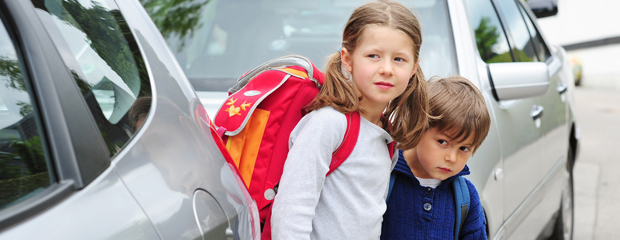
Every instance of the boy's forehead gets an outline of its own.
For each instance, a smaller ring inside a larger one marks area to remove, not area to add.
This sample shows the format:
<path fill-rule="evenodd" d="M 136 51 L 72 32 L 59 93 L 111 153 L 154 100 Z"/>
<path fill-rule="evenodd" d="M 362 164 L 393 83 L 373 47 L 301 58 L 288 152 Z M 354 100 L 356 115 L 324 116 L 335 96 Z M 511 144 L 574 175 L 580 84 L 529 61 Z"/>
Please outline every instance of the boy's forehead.
<path fill-rule="evenodd" d="M 436 130 L 436 131 L 448 137 L 452 140 L 459 142 L 457 143 L 473 144 L 473 142 L 475 138 L 475 132 L 473 129 L 470 131 L 465 130 L 467 129 L 463 129 L 455 127 L 443 129 L 439 129 L 438 127 L 433 127 L 437 129 Z M 457 135 L 462 131 L 463 132 L 461 136 Z"/>

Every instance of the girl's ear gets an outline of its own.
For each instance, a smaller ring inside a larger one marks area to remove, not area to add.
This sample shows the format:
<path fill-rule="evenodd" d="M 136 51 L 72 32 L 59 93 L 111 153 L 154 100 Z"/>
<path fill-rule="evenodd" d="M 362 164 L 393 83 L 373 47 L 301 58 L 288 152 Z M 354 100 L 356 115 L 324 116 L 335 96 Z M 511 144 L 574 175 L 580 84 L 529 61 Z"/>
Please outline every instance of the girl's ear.
<path fill-rule="evenodd" d="M 420 60 L 420 58 L 418 58 L 415 65 L 414 66 L 413 70 L 411 74 L 410 78 L 413 77 L 413 76 L 416 72 L 419 66 Z"/>
<path fill-rule="evenodd" d="M 352 72 L 352 57 L 348 52 L 346 48 L 342 48 L 340 52 L 341 56 L 341 60 L 342 64 L 348 72 Z"/>

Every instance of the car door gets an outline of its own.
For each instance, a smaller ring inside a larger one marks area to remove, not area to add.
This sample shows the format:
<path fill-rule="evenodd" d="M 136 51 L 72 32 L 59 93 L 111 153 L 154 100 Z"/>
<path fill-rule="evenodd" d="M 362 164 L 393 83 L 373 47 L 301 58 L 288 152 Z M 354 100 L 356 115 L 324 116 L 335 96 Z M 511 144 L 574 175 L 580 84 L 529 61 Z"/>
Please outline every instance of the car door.
<path fill-rule="evenodd" d="M 0 186 L 0 239 L 136 239 L 140 238 L 157 239 L 158 235 L 146 216 L 122 183 L 119 177 L 110 165 L 109 153 L 96 124 L 92 120 L 82 94 L 41 22 L 36 14 L 50 14 L 40 9 L 36 10 L 32 2 L 23 0 L 0 1 L 0 99 L 0 142 L 1 147 L 0 168 L 3 172 Z"/>
<path fill-rule="evenodd" d="M 549 79 L 549 88 L 547 92 L 536 97 L 537 108 L 542 110 L 542 115 L 536 123 L 541 135 L 541 144 L 544 148 L 540 161 L 528 166 L 528 172 L 515 172 L 516 175 L 525 176 L 532 179 L 529 183 L 532 188 L 513 214 L 507 233 L 517 238 L 537 238 L 546 227 L 539 223 L 554 222 L 553 217 L 559 207 L 561 193 L 562 189 L 560 173 L 566 163 L 569 143 L 569 135 L 566 96 L 568 85 L 561 74 L 564 63 L 558 56 L 551 55 L 547 46 L 527 11 L 523 7 L 522 2 L 517 0 L 497 0 L 499 10 L 508 26 L 508 34 L 516 45 L 524 46 L 522 51 L 518 56 L 518 61 L 532 61 L 545 63 L 548 71 Z M 522 179 L 506 183 L 512 186 L 518 186 L 523 183 Z"/>
<path fill-rule="evenodd" d="M 520 2 L 515 0 L 493 0 L 505 30 L 513 57 L 514 62 L 545 62 L 551 80 L 549 90 L 544 94 L 530 98 L 499 102 L 500 108 L 504 108 L 503 113 L 509 113 L 513 110 L 520 111 L 520 116 L 509 114 L 505 115 L 500 112 L 499 116 L 504 116 L 506 123 L 512 121 L 512 134 L 502 136 L 502 139 L 524 146 L 511 156 L 505 151 L 504 167 L 505 179 L 505 188 L 506 234 L 535 239 L 544 227 L 539 222 L 548 222 L 556 209 L 556 205 L 559 201 L 559 188 L 550 188 L 550 181 L 560 165 L 560 156 L 568 151 L 550 154 L 550 146 L 562 144 L 567 147 L 567 134 L 561 143 L 553 143 L 549 140 L 557 140 L 567 131 L 566 124 L 566 104 L 562 104 L 560 96 L 557 91 L 559 69 L 556 64 L 560 61 L 550 58 L 548 50 L 539 36 L 529 19 Z M 523 139 L 524 132 L 530 136 Z"/>
<path fill-rule="evenodd" d="M 547 164 L 546 169 L 552 170 L 558 167 L 565 161 L 567 157 L 569 136 L 568 117 L 568 89 L 572 79 L 569 76 L 563 75 L 563 69 L 569 67 L 561 55 L 561 50 L 552 54 L 542 35 L 537 26 L 534 14 L 526 8 L 524 2 L 519 2 L 519 8 L 527 25 L 533 44 L 535 48 L 538 61 L 546 63 L 549 69 L 550 81 L 550 85 L 549 92 L 539 98 L 541 104 L 546 110 L 544 118 L 544 124 L 541 126 L 547 146 L 546 152 Z"/>
<path fill-rule="evenodd" d="M 510 100 L 499 100 L 495 95 L 495 101 L 490 102 L 492 106 L 499 132 L 503 159 L 503 169 L 499 172 L 503 173 L 504 195 L 504 221 L 508 220 L 525 201 L 541 180 L 545 171 L 537 166 L 545 159 L 545 144 L 541 127 L 542 120 L 540 115 L 532 115 L 540 112 L 541 107 L 539 97 L 533 97 Z M 514 38 L 509 32 L 511 26 L 505 18 L 501 18 L 497 11 L 498 1 L 484 0 L 473 0 L 467 2 L 470 15 L 470 20 L 475 34 L 479 55 L 486 64 L 505 63 L 532 60 L 527 57 L 533 54 L 533 47 L 521 38 Z M 525 23 L 521 20 L 524 28 Z"/>

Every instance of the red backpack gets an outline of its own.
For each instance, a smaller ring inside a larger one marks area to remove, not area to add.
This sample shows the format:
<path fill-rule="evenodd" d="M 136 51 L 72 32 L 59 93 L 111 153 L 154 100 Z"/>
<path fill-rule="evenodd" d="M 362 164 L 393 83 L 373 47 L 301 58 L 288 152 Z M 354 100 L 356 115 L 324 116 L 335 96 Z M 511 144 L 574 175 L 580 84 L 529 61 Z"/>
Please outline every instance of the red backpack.
<path fill-rule="evenodd" d="M 262 239 L 271 239 L 271 228 L 270 223 L 272 203 L 275 196 L 289 149 L 288 143 L 290 134 L 301 118 L 308 113 L 304 110 L 317 95 L 324 79 L 324 74 L 316 68 L 312 62 L 301 56 L 292 55 L 270 60 L 255 68 L 241 77 L 236 85 L 229 89 L 229 97 L 217 112 L 214 122 L 218 132 L 231 156 L 233 163 L 237 168 L 251 196 L 256 202 L 259 211 L 260 221 L 263 226 Z M 333 154 L 328 175 L 347 159 L 356 144 L 360 127 L 360 116 L 358 112 L 346 114 L 347 128 L 345 136 L 341 145 Z"/>

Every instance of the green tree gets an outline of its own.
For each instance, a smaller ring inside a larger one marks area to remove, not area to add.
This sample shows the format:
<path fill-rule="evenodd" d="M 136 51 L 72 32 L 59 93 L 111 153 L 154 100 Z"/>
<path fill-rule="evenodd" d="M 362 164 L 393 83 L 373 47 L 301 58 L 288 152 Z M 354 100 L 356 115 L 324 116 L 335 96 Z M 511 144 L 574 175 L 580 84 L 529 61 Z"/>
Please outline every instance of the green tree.
<path fill-rule="evenodd" d="M 1 153 L 0 154 L 0 180 L 4 180 L 9 179 L 20 177 L 21 175 L 20 167 L 18 166 L 10 165 L 9 163 L 13 157 L 11 154 Z"/>
<path fill-rule="evenodd" d="M 7 82 L 5 85 L 8 88 L 13 88 L 21 91 L 25 91 L 27 90 L 21 70 L 18 61 L 7 56 L 0 56 L 0 76 L 4 76 L 8 77 Z"/>
<path fill-rule="evenodd" d="M 65 16 L 59 17 L 62 19 L 85 33 L 91 46 L 96 52 L 123 80 L 136 95 L 139 91 L 139 76 L 133 54 L 124 36 L 121 28 L 117 22 L 117 18 L 113 12 L 102 6 L 98 2 L 92 1 L 89 9 L 76 0 L 65 0 L 62 5 L 64 9 L 71 17 Z"/>
<path fill-rule="evenodd" d="M 25 141 L 19 140 L 15 140 L 11 143 L 11 147 L 15 150 L 15 153 L 11 154 L 14 157 L 18 157 L 26 166 L 31 175 L 47 171 L 47 166 L 45 160 L 44 152 L 42 147 L 41 140 L 38 136 L 35 136 Z"/>
<path fill-rule="evenodd" d="M 492 49 L 495 44 L 497 44 L 500 35 L 498 34 L 496 26 L 491 25 L 491 21 L 489 17 L 483 17 L 480 22 L 479 26 L 475 29 L 475 33 L 476 41 L 481 58 L 486 61 L 492 58 L 497 55 Z"/>
<path fill-rule="evenodd" d="M 145 9 L 150 14 L 151 18 L 165 38 L 168 38 L 174 34 L 178 36 L 181 41 L 180 48 L 184 47 L 185 38 L 188 36 L 192 37 L 195 30 L 203 25 L 199 22 L 203 6 L 209 3 L 212 0 L 140 0 Z"/>

